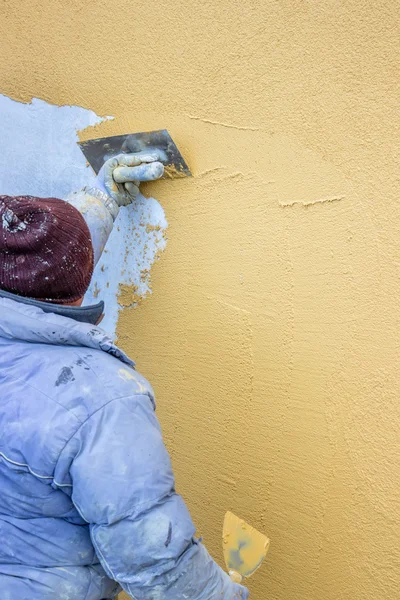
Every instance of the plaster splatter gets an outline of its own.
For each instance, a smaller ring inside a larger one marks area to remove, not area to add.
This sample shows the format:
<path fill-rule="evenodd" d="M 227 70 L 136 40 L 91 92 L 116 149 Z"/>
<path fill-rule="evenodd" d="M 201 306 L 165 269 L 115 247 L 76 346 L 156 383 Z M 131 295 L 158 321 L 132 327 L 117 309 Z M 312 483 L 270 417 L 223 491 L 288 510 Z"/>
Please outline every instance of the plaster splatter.
<path fill-rule="evenodd" d="M 289 202 L 279 202 L 280 207 L 290 207 L 296 205 L 300 205 L 304 207 L 312 206 L 312 205 L 324 203 L 330 203 L 340 201 L 346 197 L 343 195 L 336 195 L 338 196 L 333 196 L 307 201 L 296 200 Z"/>
<path fill-rule="evenodd" d="M 166 246 L 166 238 L 165 233 L 167 226 L 164 212 L 160 204 L 153 198 L 146 198 L 139 193 L 135 204 L 121 209 L 115 226 L 93 276 L 86 298 L 88 302 L 95 302 L 102 298 L 106 303 L 107 311 L 101 326 L 115 335 L 119 310 L 123 307 L 136 305 L 142 298 L 151 293 L 150 270 L 152 265 Z"/>

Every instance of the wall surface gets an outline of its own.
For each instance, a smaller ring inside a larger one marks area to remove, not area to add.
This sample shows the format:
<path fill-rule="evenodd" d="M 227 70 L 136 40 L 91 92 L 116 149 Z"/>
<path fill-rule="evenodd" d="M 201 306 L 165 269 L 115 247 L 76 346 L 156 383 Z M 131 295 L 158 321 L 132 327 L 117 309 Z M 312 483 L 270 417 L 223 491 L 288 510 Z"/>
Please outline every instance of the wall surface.
<path fill-rule="evenodd" d="M 178 490 L 185 496 L 201 534 L 215 557 L 221 561 L 221 525 L 225 510 L 231 509 L 271 536 L 269 560 L 249 583 L 254 598 L 277 600 L 398 600 L 400 587 L 399 508 L 400 442 L 399 365 L 400 225 L 399 182 L 399 32 L 397 3 L 390 0 L 279 0 L 246 0 L 129 2 L 38 0 L 22 3 L 0 0 L 0 92 L 22 102 L 37 97 L 55 104 L 71 104 L 114 117 L 82 135 L 88 137 L 167 127 L 180 146 L 193 171 L 193 179 L 157 182 L 144 190 L 160 200 L 169 224 L 167 249 L 152 270 L 153 295 L 119 314 L 119 340 L 154 386 L 158 397 L 158 413 L 176 470 Z"/>

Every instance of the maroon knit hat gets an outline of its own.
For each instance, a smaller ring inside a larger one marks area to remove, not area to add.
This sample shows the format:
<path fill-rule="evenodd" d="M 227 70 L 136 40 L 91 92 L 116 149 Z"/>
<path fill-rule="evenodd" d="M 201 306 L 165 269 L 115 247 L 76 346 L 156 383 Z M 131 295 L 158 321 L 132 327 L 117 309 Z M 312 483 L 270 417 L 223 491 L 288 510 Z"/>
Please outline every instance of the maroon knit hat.
<path fill-rule="evenodd" d="M 43 198 L 27 196 L 19 196 L 15 197 L 0 195 L 0 289 L 26 297 L 63 304 L 75 302 L 83 296 L 89 285 L 93 270 L 93 251 L 89 229 L 84 219 L 78 210 L 63 200 L 52 198 Z"/>

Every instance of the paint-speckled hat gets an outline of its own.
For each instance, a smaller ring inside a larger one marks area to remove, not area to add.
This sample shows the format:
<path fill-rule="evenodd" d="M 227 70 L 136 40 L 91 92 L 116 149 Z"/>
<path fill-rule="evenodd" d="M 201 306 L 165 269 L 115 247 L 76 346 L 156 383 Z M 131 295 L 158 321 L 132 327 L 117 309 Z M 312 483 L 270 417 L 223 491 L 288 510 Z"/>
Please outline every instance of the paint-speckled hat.
<path fill-rule="evenodd" d="M 27 196 L 0 196 L 0 289 L 26 297 L 63 304 L 72 303 L 80 299 L 88 288 L 93 270 L 93 251 L 90 233 L 85 221 L 79 211 L 65 201 L 54 198 L 42 198 Z"/>

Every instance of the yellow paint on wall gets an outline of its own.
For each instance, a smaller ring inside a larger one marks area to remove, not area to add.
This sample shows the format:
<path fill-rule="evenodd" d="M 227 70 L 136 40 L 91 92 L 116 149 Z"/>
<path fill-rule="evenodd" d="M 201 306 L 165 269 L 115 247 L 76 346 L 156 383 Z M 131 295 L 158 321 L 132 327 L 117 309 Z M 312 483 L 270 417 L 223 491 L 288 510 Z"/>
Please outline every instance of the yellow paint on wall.
<path fill-rule="evenodd" d="M 135 308 L 124 309 L 119 322 L 119 342 L 137 361 L 138 368 L 154 385 L 158 399 L 158 413 L 175 468 L 178 485 L 211 552 L 222 564 L 221 531 L 224 512 L 231 509 L 271 537 L 271 549 L 265 564 L 249 582 L 254 598 L 282 600 L 397 600 L 400 585 L 399 444 L 399 222 L 399 49 L 398 6 L 392 1 L 247 0 L 131 2 L 112 6 L 104 0 L 53 2 L 34 0 L 24 4 L 2 0 L 0 27 L 0 92 L 27 101 L 34 95 L 59 104 L 78 104 L 117 118 L 96 128 L 101 135 L 167 127 L 178 143 L 195 175 L 190 179 L 158 182 L 146 188 L 163 204 L 169 224 L 167 250 L 152 270 L 153 294 Z"/>

